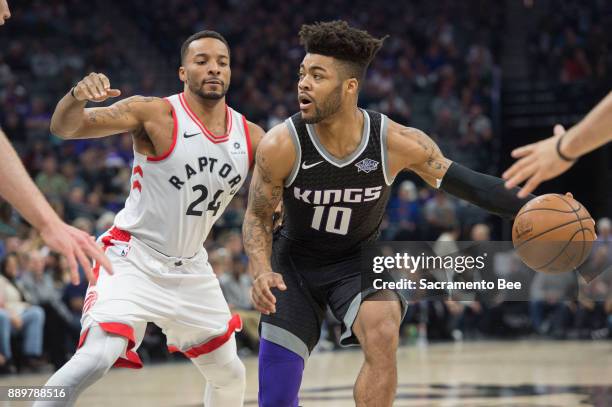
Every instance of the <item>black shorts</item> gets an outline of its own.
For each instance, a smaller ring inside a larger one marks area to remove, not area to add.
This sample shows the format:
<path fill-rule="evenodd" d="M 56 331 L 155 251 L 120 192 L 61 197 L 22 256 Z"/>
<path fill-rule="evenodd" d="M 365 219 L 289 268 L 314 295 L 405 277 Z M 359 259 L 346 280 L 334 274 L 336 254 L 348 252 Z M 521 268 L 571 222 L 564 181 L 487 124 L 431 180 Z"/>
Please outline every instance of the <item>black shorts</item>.
<path fill-rule="evenodd" d="M 260 323 L 260 334 L 262 338 L 291 350 L 306 359 L 318 342 L 326 309 L 328 305 L 336 318 L 343 323 L 340 344 L 344 346 L 357 345 L 358 341 L 352 330 L 360 305 L 368 297 L 377 292 L 368 281 L 373 272 L 362 270 L 360 252 L 336 258 L 322 258 L 321 254 L 306 252 L 286 238 L 276 234 L 273 244 L 272 259 L 273 271 L 282 275 L 288 290 L 281 291 L 273 287 L 272 291 L 276 298 L 276 312 L 269 315 L 262 315 Z M 381 274 L 375 276 L 391 282 L 392 277 L 388 274 Z M 402 319 L 407 306 L 404 299 L 398 296 L 402 304 Z"/>

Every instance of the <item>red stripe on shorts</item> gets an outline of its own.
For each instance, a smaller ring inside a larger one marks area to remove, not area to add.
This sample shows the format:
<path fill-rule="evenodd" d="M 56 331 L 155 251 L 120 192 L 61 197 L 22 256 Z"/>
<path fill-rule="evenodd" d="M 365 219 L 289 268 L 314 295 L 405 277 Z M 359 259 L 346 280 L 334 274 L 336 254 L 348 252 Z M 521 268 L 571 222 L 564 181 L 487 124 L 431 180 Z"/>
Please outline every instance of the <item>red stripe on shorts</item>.
<path fill-rule="evenodd" d="M 228 323 L 227 329 L 225 333 L 219 336 L 213 338 L 199 345 L 193 347 L 183 352 L 184 355 L 189 358 L 195 358 L 201 355 L 209 353 L 217 349 L 227 342 L 235 331 L 240 331 L 242 328 L 242 322 L 239 314 L 234 314 Z M 170 352 L 181 352 L 176 346 L 171 345 L 167 347 Z"/>

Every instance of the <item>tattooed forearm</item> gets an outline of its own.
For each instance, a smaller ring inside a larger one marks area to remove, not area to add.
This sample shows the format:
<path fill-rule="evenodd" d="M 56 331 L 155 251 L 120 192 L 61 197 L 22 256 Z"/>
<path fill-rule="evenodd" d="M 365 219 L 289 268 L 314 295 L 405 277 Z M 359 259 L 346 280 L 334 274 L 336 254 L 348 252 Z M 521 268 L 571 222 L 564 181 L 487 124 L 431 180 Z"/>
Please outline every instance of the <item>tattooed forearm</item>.
<path fill-rule="evenodd" d="M 134 96 L 118 102 L 107 108 L 91 110 L 86 112 L 88 120 L 92 123 L 104 123 L 110 120 L 118 120 L 127 118 L 128 114 L 133 113 L 134 105 L 140 103 L 150 103 L 156 99 L 153 97 Z"/>
<path fill-rule="evenodd" d="M 273 219 L 274 212 L 281 199 L 283 189 L 282 185 L 275 185 L 272 181 L 270 173 L 264 156 L 257 157 L 257 172 L 251 184 L 249 192 L 248 206 L 243 226 L 243 237 L 245 250 L 249 258 L 249 268 L 254 275 L 270 270 L 270 260 L 272 245 Z"/>
<path fill-rule="evenodd" d="M 51 120 L 51 132 L 63 138 L 77 138 L 100 137 L 117 133 L 123 131 L 132 130 L 135 126 L 137 121 L 135 113 L 139 108 L 139 104 L 155 102 L 159 98 L 151 97 L 134 96 L 120 101 L 109 107 L 85 109 L 86 102 L 76 100 L 68 94 L 58 102 Z"/>
<path fill-rule="evenodd" d="M 427 161 L 427 166 L 431 168 L 436 171 L 447 170 L 449 166 L 447 162 L 449 160 L 442 158 L 444 157 L 441 157 L 437 158 L 429 158 Z"/>

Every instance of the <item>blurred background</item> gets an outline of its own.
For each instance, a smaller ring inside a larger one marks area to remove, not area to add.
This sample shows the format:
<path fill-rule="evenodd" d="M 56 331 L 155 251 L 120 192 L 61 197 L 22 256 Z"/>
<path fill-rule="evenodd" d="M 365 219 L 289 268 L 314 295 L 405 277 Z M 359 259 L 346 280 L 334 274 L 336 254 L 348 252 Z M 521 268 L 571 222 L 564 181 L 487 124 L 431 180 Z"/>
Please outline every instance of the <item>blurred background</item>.
<path fill-rule="evenodd" d="M 62 141 L 48 132 L 54 105 L 81 78 L 92 71 L 105 73 L 124 98 L 135 94 L 165 96 L 183 90 L 177 74 L 180 45 L 191 33 L 210 28 L 225 35 L 231 46 L 232 81 L 227 103 L 267 130 L 296 111 L 296 76 L 303 52 L 296 35 L 302 23 L 341 18 L 376 35 L 391 35 L 370 67 L 359 105 L 383 112 L 396 121 L 427 131 L 448 157 L 478 171 L 499 176 L 510 164 L 510 151 L 516 146 L 552 135 L 553 124 L 575 125 L 612 87 L 612 3 L 604 0 L 377 2 L 358 0 L 225 0 L 208 1 L 174 0 L 20 0 L 11 4 L 12 18 L 0 31 L 0 122 L 37 184 L 66 222 L 97 236 L 109 228 L 128 195 L 133 154 L 130 134 L 123 134 L 99 140 Z M 0 202 L 0 369 L 3 373 L 58 368 L 75 351 L 86 284 L 71 286 L 65 260 L 47 250 L 38 235 L 7 203 Z M 562 300 L 576 282 L 537 274 L 528 303 L 473 297 L 458 301 L 423 301 L 413 303 L 402 329 L 402 341 L 464 341 L 491 338 L 537 338 L 609 340 L 612 330 L 612 301 Z M 475 207 L 428 188 L 418 177 L 408 173 L 398 176 L 381 230 L 384 240 L 510 240 L 510 225 Z M 231 309 L 242 314 L 246 326 L 239 338 L 241 355 L 257 353 L 257 315 L 249 302 L 250 281 L 240 231 L 246 204 L 246 184 L 217 223 L 206 245 Z M 536 193 L 571 191 L 589 210 L 596 222 L 600 243 L 592 265 L 612 263 L 612 162 L 610 145 L 582 158 L 569 173 L 540 187 Z M 180 359 L 167 353 L 162 332 L 151 324 L 139 352 L 144 362 Z M 330 315 L 324 328 L 320 350 L 337 349 L 339 323 Z M 524 273 L 524 267 L 516 257 L 500 261 L 498 273 Z M 611 284 L 604 281 L 588 289 L 609 293 Z"/>

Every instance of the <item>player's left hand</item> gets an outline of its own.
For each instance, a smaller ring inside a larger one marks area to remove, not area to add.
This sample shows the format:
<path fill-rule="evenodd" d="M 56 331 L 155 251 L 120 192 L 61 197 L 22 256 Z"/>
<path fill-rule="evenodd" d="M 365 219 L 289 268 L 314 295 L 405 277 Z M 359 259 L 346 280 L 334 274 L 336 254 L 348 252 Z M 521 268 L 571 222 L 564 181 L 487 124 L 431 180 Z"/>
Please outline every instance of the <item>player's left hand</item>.
<path fill-rule="evenodd" d="M 80 280 L 78 269 L 78 263 L 82 267 L 89 281 L 95 281 L 95 276 L 93 275 L 90 258 L 96 262 L 110 274 L 112 274 L 112 267 L 110 262 L 102 250 L 96 243 L 93 237 L 82 231 L 66 224 L 60 220 L 56 222 L 51 222 L 40 230 L 41 236 L 50 249 L 62 254 L 66 257 L 70 270 L 72 284 L 79 284 Z"/>
<path fill-rule="evenodd" d="M 541 141 L 518 148 L 512 151 L 512 157 L 519 159 L 507 170 L 503 173 L 502 177 L 507 181 L 505 185 L 508 189 L 513 188 L 527 179 L 526 183 L 517 195 L 520 198 L 524 198 L 534 191 L 541 182 L 551 179 L 567 171 L 574 164 L 561 159 L 556 150 L 556 145 L 559 138 L 565 133 L 565 129 L 558 123 L 554 128 L 554 136 Z"/>

